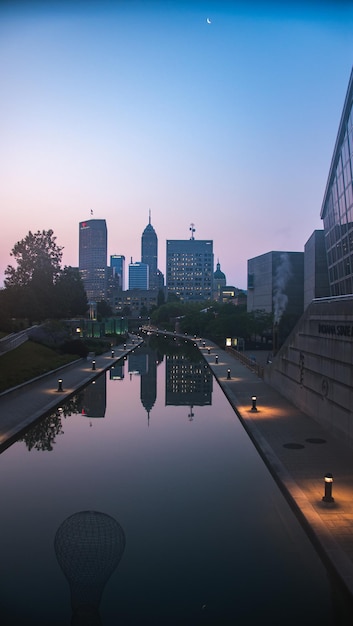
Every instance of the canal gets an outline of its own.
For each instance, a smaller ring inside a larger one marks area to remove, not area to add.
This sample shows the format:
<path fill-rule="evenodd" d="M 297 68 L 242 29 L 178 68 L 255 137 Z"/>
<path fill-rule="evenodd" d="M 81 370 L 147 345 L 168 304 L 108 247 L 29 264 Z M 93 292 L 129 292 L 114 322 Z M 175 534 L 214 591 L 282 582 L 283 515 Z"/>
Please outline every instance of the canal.
<path fill-rule="evenodd" d="M 140 626 L 257 625 L 343 625 L 346 608 L 339 591 L 266 468 L 199 353 L 152 341 L 150 346 L 140 348 L 72 397 L 70 401 L 34 425 L 24 436 L 1 454 L 1 619 L 3 626 L 125 625 Z"/>

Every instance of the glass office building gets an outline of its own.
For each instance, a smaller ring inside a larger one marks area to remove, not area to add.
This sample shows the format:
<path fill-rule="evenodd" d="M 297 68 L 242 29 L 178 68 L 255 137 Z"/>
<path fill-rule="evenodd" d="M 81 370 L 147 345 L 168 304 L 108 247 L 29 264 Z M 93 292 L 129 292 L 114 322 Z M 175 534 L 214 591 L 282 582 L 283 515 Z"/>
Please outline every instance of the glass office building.
<path fill-rule="evenodd" d="M 82 278 L 89 302 L 100 301 L 106 299 L 106 281 L 107 259 L 107 228 L 105 219 L 93 219 L 85 221 L 79 223 L 79 270 Z"/>
<path fill-rule="evenodd" d="M 327 258 L 331 296 L 353 294 L 353 183 L 352 179 L 353 159 L 353 70 L 350 78 L 332 159 L 321 211 L 325 234 L 325 243 Z"/>
<path fill-rule="evenodd" d="M 168 296 L 174 294 L 183 301 L 200 301 L 212 299 L 213 295 L 213 270 L 214 264 L 213 245 L 213 241 L 209 240 L 196 240 L 193 238 L 189 240 L 167 240 L 166 245 L 167 249 L 166 262 L 166 284 Z"/>

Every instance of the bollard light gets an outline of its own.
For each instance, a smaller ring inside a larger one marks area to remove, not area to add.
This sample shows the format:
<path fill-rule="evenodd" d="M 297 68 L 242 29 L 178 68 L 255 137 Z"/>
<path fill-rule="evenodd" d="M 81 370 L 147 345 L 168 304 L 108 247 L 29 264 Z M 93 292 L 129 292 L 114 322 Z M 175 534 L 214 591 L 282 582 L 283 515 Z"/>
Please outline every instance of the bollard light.
<path fill-rule="evenodd" d="M 334 498 L 332 496 L 332 489 L 333 477 L 332 473 L 328 472 L 329 473 L 326 473 L 324 478 L 325 490 L 325 494 L 322 499 L 323 501 L 328 502 L 334 502 Z"/>
<path fill-rule="evenodd" d="M 208 348 L 208 354 L 210 354 L 210 348 Z"/>
<path fill-rule="evenodd" d="M 94 360 L 92 360 L 92 370 L 96 370 L 96 361 Z"/>
<path fill-rule="evenodd" d="M 111 357 L 114 358 L 114 350 L 112 350 L 111 353 Z"/>
<path fill-rule="evenodd" d="M 228 368 L 227 373 L 227 379 L 230 380 L 231 378 L 231 372 L 230 368 Z"/>
<path fill-rule="evenodd" d="M 218 355 L 216 355 L 215 358 L 215 363 L 218 364 Z"/>
<path fill-rule="evenodd" d="M 124 351 L 126 348 L 126 344 L 125 342 L 123 348 L 124 346 Z"/>
<path fill-rule="evenodd" d="M 257 412 L 256 411 L 258 410 L 256 405 L 257 401 L 257 399 L 256 395 L 253 395 L 251 399 L 252 399 L 252 406 L 251 411 Z"/>
<path fill-rule="evenodd" d="M 63 381 L 62 379 L 58 379 L 58 387 L 57 391 L 60 392 L 64 391 L 63 390 Z"/>

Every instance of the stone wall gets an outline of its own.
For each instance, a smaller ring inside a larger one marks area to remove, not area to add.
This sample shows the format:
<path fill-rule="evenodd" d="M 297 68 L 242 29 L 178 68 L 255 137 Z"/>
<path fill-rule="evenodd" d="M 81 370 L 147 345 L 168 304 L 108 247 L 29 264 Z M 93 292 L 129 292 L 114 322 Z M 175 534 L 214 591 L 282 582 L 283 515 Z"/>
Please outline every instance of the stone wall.
<path fill-rule="evenodd" d="M 265 368 L 264 379 L 303 411 L 332 431 L 335 435 L 345 437 L 353 447 L 353 295 L 334 298 L 325 298 L 312 301 L 287 340 L 275 356 L 271 365 Z"/>

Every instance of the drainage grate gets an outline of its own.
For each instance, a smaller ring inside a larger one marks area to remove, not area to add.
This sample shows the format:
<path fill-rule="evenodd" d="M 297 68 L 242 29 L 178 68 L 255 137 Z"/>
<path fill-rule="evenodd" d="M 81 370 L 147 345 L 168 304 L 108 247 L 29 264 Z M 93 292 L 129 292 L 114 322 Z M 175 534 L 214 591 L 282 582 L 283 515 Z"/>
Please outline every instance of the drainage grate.
<path fill-rule="evenodd" d="M 317 438 L 313 437 L 314 438 L 308 438 L 307 437 L 306 442 L 314 444 L 323 444 L 327 442 L 326 440 L 321 438 Z"/>
<path fill-rule="evenodd" d="M 287 444 L 283 444 L 283 448 L 284 447 L 288 449 L 303 449 L 305 446 L 301 444 L 297 443 L 285 443 Z"/>

